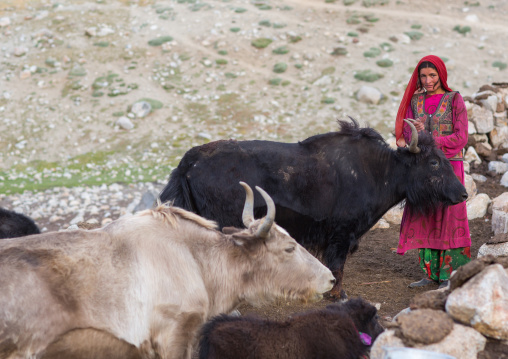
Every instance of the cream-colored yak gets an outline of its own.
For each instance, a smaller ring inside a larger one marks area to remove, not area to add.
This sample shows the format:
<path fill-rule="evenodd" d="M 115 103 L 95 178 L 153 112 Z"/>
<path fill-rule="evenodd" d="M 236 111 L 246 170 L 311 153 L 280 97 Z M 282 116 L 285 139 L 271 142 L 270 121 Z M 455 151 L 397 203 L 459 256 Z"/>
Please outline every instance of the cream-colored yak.
<path fill-rule="evenodd" d="M 198 330 L 207 319 L 220 313 L 229 312 L 243 301 L 256 305 L 283 296 L 290 299 L 315 300 L 332 288 L 334 281 L 332 273 L 302 247 L 282 228 L 274 224 L 275 207 L 270 197 L 261 189 L 257 188 L 265 199 L 268 209 L 266 217 L 260 220 L 253 220 L 253 191 L 242 182 L 247 194 L 243 217 L 247 229 L 224 228 L 224 233 L 217 231 L 215 223 L 179 208 L 163 206 L 118 219 L 101 229 L 90 231 L 81 230 L 50 233 L 0 241 L 0 358 L 41 358 L 52 342 L 57 342 L 54 348 L 73 341 L 80 344 L 75 348 L 95 345 L 91 339 L 103 333 L 129 345 L 135 346 L 143 358 L 190 358 Z"/>

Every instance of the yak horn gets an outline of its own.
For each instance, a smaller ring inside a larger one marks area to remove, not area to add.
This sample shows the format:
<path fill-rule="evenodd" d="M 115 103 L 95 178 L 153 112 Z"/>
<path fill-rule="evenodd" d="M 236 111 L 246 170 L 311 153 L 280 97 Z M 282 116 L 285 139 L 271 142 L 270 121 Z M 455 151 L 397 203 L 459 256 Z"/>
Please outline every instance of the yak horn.
<path fill-rule="evenodd" d="M 420 148 L 418 146 L 418 133 L 413 123 L 410 121 L 406 119 L 402 119 L 410 126 L 412 133 L 411 142 L 409 146 L 409 151 L 416 154 L 420 152 Z"/>
<path fill-rule="evenodd" d="M 260 187 L 256 186 L 257 191 L 262 195 L 266 203 L 267 207 L 267 213 L 262 223 L 258 229 L 256 236 L 262 238 L 266 238 L 274 222 L 275 216 L 275 206 L 274 202 L 270 196 Z"/>
<path fill-rule="evenodd" d="M 244 182 L 241 181 L 239 182 L 245 190 L 246 194 L 246 198 L 244 207 L 242 215 L 242 220 L 244 225 L 248 228 L 250 224 L 254 219 L 253 207 L 254 201 L 254 197 L 253 192 L 250 186 Z"/>

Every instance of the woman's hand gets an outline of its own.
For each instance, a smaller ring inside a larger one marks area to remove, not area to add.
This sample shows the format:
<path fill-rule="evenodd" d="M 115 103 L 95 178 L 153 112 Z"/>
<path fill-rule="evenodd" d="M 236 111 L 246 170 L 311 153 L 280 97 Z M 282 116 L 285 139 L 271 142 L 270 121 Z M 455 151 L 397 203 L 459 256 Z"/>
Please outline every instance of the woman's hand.
<path fill-rule="evenodd" d="M 424 130 L 425 128 L 424 123 L 418 120 L 414 120 L 416 121 L 412 121 L 415 126 L 416 130 L 419 132 Z"/>

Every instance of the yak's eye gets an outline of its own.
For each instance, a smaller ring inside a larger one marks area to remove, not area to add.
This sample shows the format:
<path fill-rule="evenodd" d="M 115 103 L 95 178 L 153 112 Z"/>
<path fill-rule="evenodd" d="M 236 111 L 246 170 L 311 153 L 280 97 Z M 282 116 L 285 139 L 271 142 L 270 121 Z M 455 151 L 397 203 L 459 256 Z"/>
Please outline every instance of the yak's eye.
<path fill-rule="evenodd" d="M 290 253 L 292 253 L 295 249 L 296 247 L 294 246 L 292 246 L 287 248 L 286 247 L 285 252 Z"/>
<path fill-rule="evenodd" d="M 430 160 L 430 165 L 433 170 L 434 170 L 438 169 L 439 165 L 439 164 L 438 160 L 434 159 Z"/>

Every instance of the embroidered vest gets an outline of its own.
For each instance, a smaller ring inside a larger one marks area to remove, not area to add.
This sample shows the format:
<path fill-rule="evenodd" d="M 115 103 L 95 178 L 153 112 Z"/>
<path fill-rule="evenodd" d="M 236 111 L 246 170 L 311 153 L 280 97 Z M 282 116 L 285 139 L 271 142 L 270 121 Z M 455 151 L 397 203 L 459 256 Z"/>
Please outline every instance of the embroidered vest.
<path fill-rule="evenodd" d="M 432 114 L 428 114 L 425 110 L 424 106 L 425 94 L 417 94 L 412 97 L 411 103 L 411 107 L 415 118 L 425 123 L 425 130 L 432 134 L 433 138 L 438 137 L 447 136 L 453 134 L 452 107 L 452 102 L 457 91 L 453 91 L 451 92 L 446 92 L 442 97 L 437 107 L 436 111 Z M 448 160 L 463 161 L 463 150 L 456 155 Z"/>

